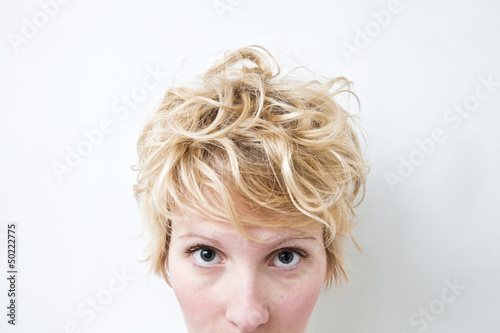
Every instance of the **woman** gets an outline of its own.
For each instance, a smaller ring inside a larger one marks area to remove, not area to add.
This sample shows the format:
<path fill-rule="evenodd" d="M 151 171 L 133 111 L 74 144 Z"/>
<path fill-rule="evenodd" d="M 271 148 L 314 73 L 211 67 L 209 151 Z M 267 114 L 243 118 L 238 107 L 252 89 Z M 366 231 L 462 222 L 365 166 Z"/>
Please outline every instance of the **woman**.
<path fill-rule="evenodd" d="M 280 76 L 279 66 L 266 50 L 255 45 L 230 52 L 219 60 L 203 75 L 199 84 L 191 87 L 171 88 L 165 95 L 161 104 L 144 127 L 138 141 L 139 172 L 135 195 L 142 208 L 151 239 L 148 259 L 156 274 L 161 274 L 173 289 L 178 300 L 189 332 L 305 332 L 311 313 L 323 287 L 327 289 L 334 283 L 340 286 L 347 278 L 344 266 L 343 243 L 346 237 L 351 235 L 354 202 L 365 182 L 365 165 L 361 154 L 353 119 L 333 98 L 340 92 L 350 92 L 346 78 L 337 78 L 322 84 L 317 81 L 303 82 Z"/>

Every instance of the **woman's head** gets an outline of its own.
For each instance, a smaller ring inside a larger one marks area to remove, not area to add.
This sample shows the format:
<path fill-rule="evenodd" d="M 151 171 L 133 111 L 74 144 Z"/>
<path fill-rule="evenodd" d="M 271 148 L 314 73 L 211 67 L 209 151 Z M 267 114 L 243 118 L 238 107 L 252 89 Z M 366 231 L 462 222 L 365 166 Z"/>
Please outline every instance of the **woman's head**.
<path fill-rule="evenodd" d="M 365 165 L 361 155 L 354 120 L 335 100 L 337 94 L 350 91 L 346 78 L 336 78 L 323 83 L 318 81 L 302 82 L 287 76 L 280 77 L 279 66 L 266 50 L 258 47 L 246 47 L 226 54 L 205 73 L 197 85 L 170 89 L 166 93 L 161 104 L 145 125 L 138 141 L 139 171 L 135 194 L 142 207 L 151 236 L 148 258 L 155 272 L 163 275 L 168 282 L 167 269 L 170 270 L 172 285 L 182 306 L 181 286 L 196 288 L 196 281 L 189 282 L 189 275 L 179 279 L 173 274 L 201 274 L 202 280 L 217 289 L 218 283 L 229 284 L 228 275 L 242 279 L 240 265 L 234 262 L 250 264 L 260 273 L 268 269 L 257 265 L 264 263 L 275 272 L 299 259 L 296 273 L 280 275 L 277 279 L 257 278 L 266 285 L 297 286 L 297 281 L 310 281 L 315 270 L 314 286 L 304 285 L 315 302 L 322 285 L 340 284 L 347 278 L 344 266 L 343 245 L 345 237 L 351 235 L 354 201 L 365 182 Z M 191 241 L 200 236 L 211 239 L 212 243 L 196 247 Z M 198 259 L 211 264 L 203 268 L 203 272 L 194 270 Z M 189 259 L 195 265 L 188 269 L 179 268 Z M 254 315 L 255 323 L 266 316 Z M 242 331 L 253 331 L 249 323 Z M 283 297 L 286 289 L 277 292 Z M 184 257 L 178 252 L 184 248 Z M 301 256 L 302 247 L 307 255 Z M 257 260 L 251 264 L 250 257 Z"/>

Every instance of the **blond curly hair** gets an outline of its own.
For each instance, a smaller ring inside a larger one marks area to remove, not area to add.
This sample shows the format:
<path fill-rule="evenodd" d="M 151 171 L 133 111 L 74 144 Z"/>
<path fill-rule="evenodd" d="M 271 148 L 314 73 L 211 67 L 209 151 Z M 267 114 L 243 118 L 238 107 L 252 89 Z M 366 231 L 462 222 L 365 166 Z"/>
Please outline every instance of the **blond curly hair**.
<path fill-rule="evenodd" d="M 358 137 L 360 132 L 355 117 L 349 114 L 335 99 L 340 92 L 355 95 L 350 89 L 350 83 L 345 77 L 338 77 L 322 83 L 317 80 L 303 81 L 280 75 L 280 66 L 267 50 L 258 46 L 248 46 L 227 53 L 212 65 L 199 82 L 188 87 L 173 87 L 166 92 L 160 105 L 148 120 L 141 133 L 137 144 L 139 159 L 137 183 L 134 187 L 135 196 L 142 209 L 150 239 L 147 258 L 153 271 L 168 280 L 166 270 L 172 222 L 182 211 L 221 221 L 228 221 L 244 235 L 246 226 L 285 227 L 303 230 L 313 221 L 323 229 L 328 268 L 325 283 L 328 289 L 334 280 L 338 286 L 348 280 L 345 268 L 344 251 L 344 239 L 352 234 L 355 200 L 364 189 L 367 168 L 362 156 Z M 244 203 L 251 216 L 243 215 L 235 203 Z"/>

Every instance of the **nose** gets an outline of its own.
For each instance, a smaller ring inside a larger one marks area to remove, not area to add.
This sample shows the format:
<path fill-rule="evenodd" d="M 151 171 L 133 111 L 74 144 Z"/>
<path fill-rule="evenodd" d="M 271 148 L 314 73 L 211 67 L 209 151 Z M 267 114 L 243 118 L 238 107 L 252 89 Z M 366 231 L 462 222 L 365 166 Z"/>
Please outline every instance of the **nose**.
<path fill-rule="evenodd" d="M 240 330 L 245 333 L 252 332 L 262 325 L 268 322 L 269 318 L 269 310 L 264 291 L 260 286 L 259 281 L 254 277 L 247 275 L 238 279 L 233 279 L 230 290 L 228 294 L 230 300 L 226 312 L 226 316 L 227 320 L 234 324 Z"/>

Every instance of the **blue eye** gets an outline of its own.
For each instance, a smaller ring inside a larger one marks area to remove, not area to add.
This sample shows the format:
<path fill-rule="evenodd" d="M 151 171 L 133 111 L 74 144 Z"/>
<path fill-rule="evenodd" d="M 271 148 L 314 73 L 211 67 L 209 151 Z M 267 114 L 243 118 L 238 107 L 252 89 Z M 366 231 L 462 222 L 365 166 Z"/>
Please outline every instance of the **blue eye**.
<path fill-rule="evenodd" d="M 202 248 L 194 251 L 193 252 L 193 256 L 197 263 L 202 266 L 208 266 L 216 264 L 220 262 L 221 261 L 221 257 L 217 253 L 216 251 L 210 248 Z"/>
<path fill-rule="evenodd" d="M 272 264 L 279 267 L 291 267 L 299 263 L 301 259 L 301 257 L 299 254 L 292 251 L 284 250 L 285 251 L 281 251 L 272 259 Z"/>

